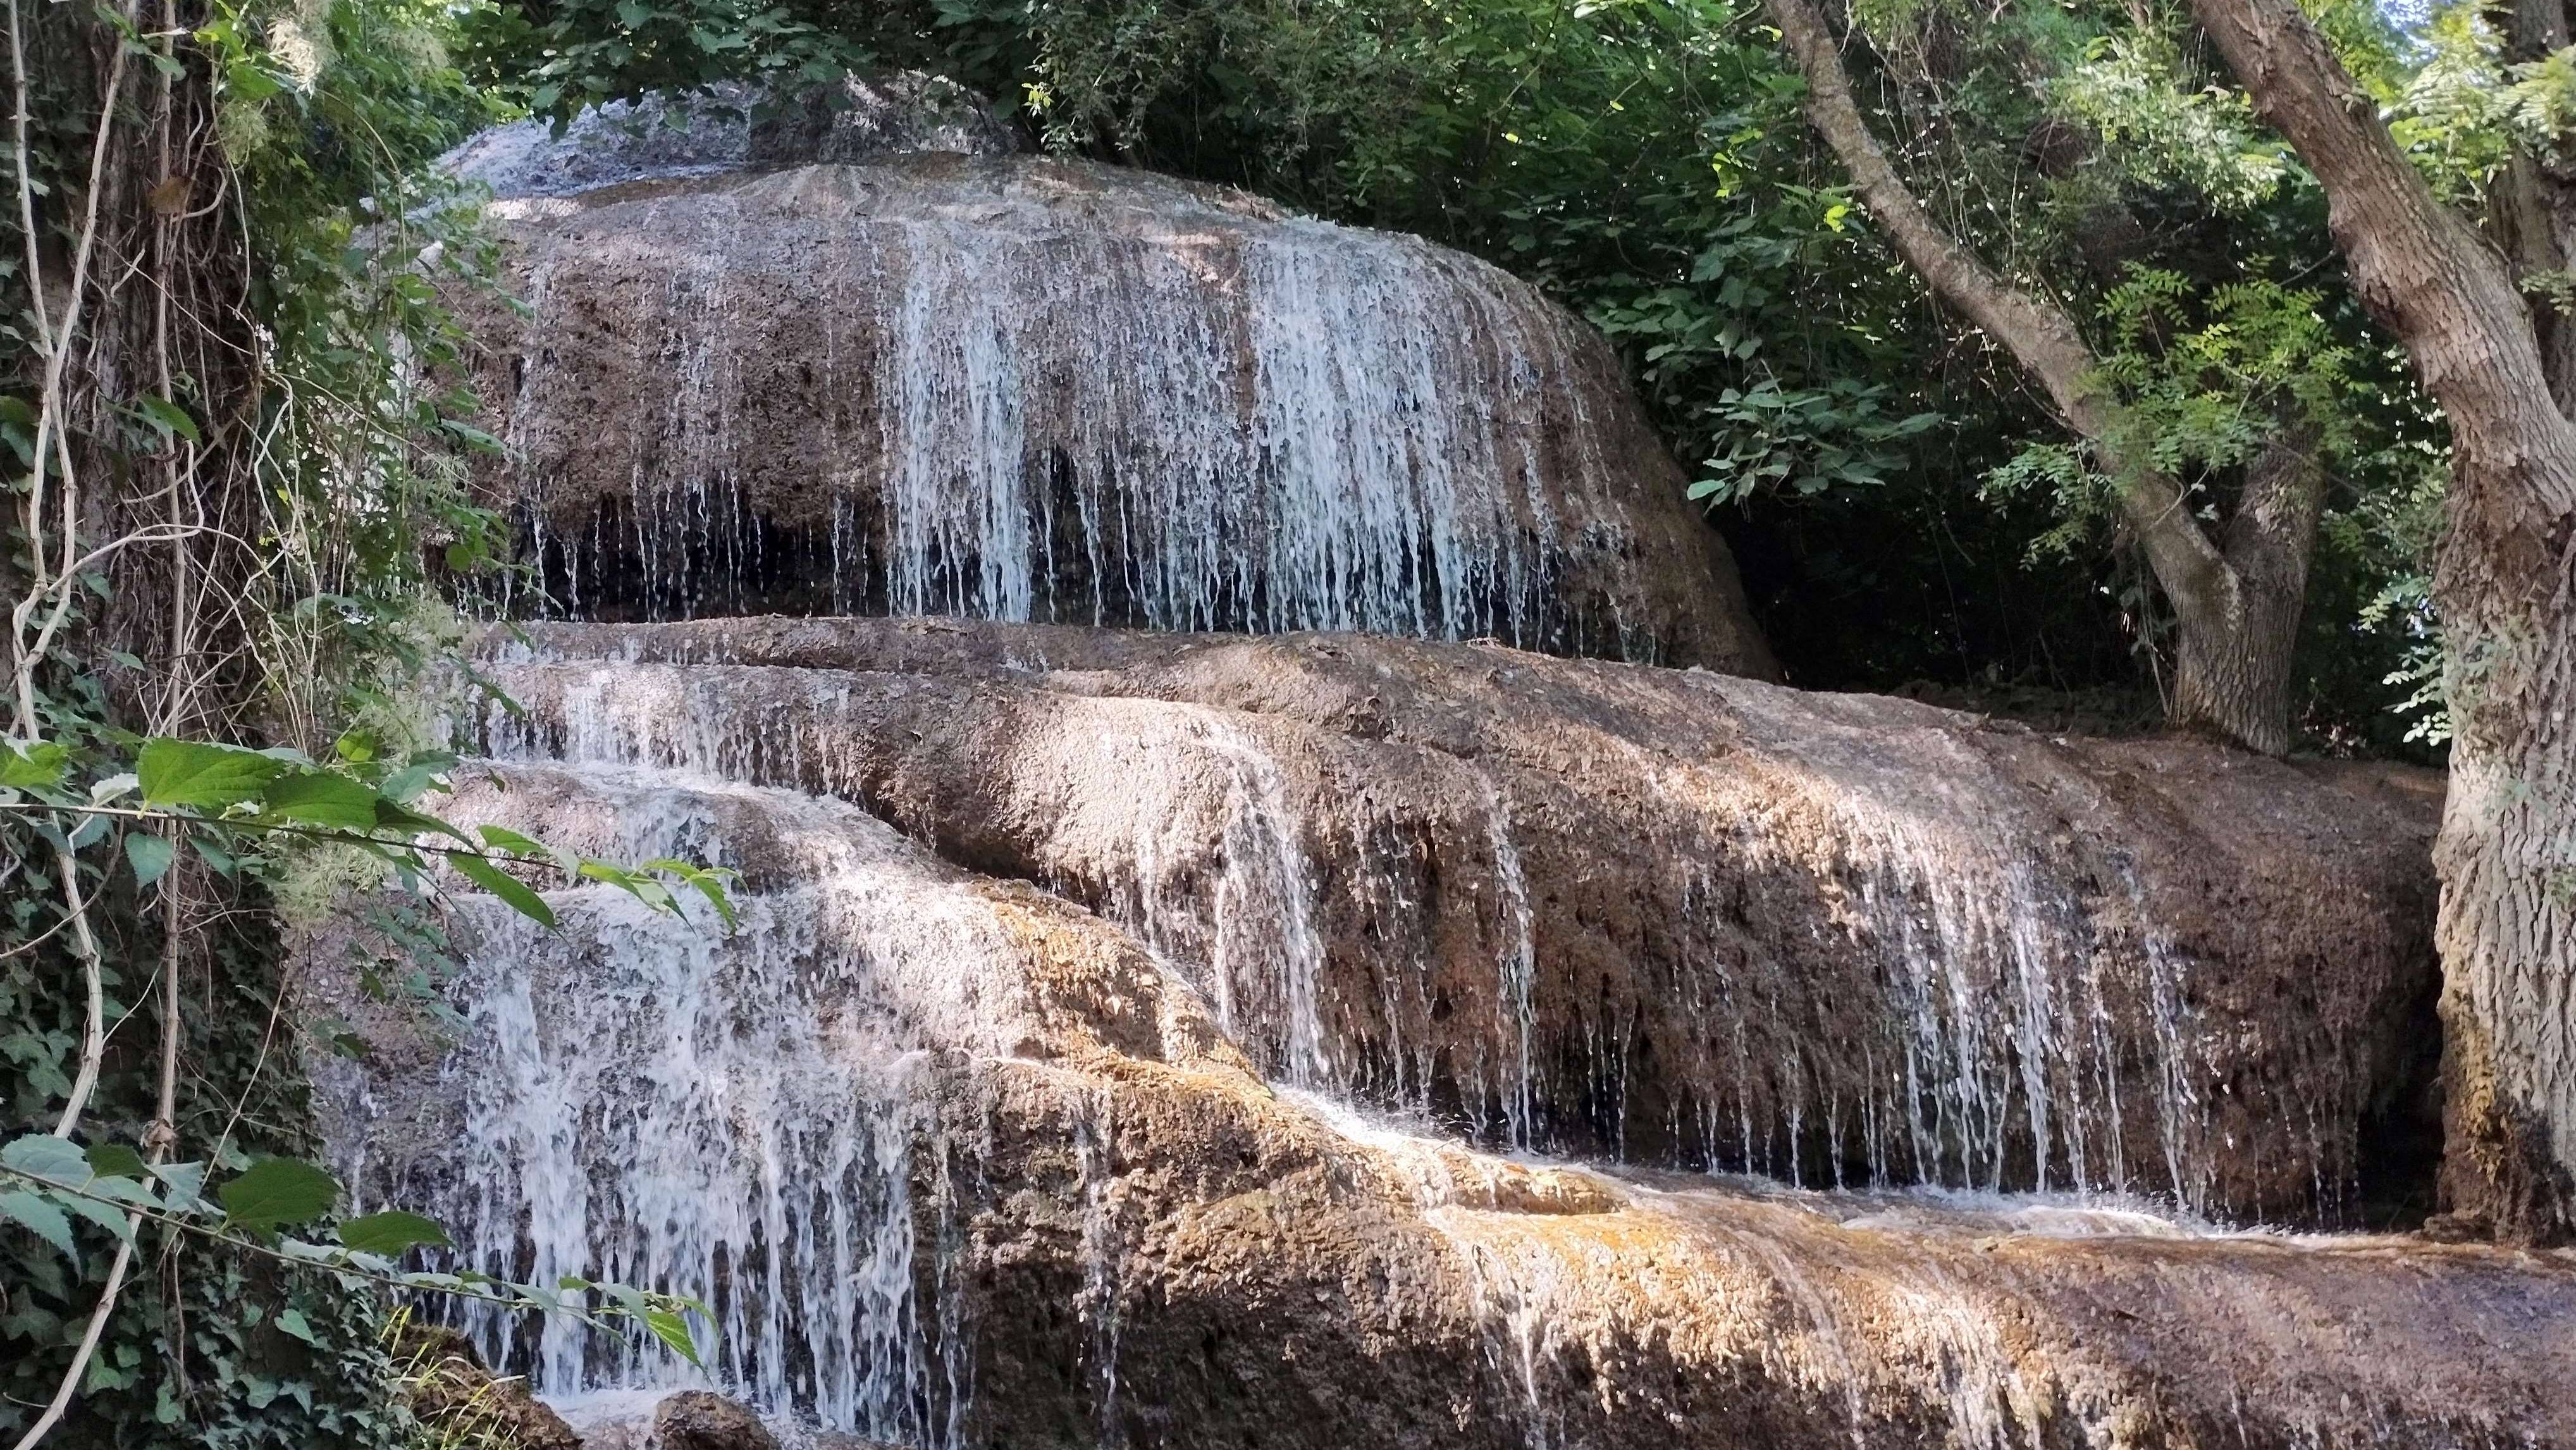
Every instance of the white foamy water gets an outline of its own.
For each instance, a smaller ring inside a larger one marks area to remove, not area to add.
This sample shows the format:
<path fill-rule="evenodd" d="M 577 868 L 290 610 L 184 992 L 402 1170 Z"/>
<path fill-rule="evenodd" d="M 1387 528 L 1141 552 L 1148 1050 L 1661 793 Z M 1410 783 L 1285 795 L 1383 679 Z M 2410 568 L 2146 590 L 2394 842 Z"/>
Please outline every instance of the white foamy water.
<path fill-rule="evenodd" d="M 1008 1023 L 1013 995 L 989 990 L 1012 948 L 969 892 L 920 862 L 883 825 L 833 801 L 613 768 L 542 767 L 510 777 L 519 794 L 562 790 L 602 808 L 610 838 L 588 844 L 633 857 L 685 853 L 790 873 L 767 889 L 736 894 L 741 928 L 727 934 L 703 907 L 682 918 L 649 912 L 626 894 L 597 886 L 547 893 L 561 924 L 551 931 L 488 902 L 469 907 L 467 967 L 455 990 L 469 1027 L 442 1070 L 462 1104 L 465 1129 L 429 1202 L 472 1269 L 549 1285 L 566 1276 L 647 1287 L 704 1300 L 714 1354 L 701 1375 L 642 1333 L 604 1334 L 569 1319 L 468 1311 L 464 1325 L 487 1357 L 585 1413 L 624 1414 L 674 1386 L 712 1386 L 789 1421 L 909 1444 L 946 1444 L 956 1432 L 959 1367 L 944 1363 L 918 1287 L 931 1271 L 916 1232 L 916 1144 L 924 1129 L 921 1036 L 972 1044 L 971 1020 Z M 745 821 L 778 835 L 765 845 L 733 838 Z"/>

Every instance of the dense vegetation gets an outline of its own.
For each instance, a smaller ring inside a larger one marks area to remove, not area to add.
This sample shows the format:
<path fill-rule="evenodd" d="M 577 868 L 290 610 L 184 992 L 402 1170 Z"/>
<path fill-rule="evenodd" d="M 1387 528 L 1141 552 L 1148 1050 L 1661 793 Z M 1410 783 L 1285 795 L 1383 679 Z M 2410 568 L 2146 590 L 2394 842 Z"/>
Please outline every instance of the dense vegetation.
<path fill-rule="evenodd" d="M 396 1260 L 439 1230 L 400 1211 L 336 1221 L 337 1185 L 312 1164 L 279 932 L 343 889 L 403 883 L 350 949 L 373 953 L 386 1000 L 431 1005 L 444 955 L 433 886 L 449 869 L 542 917 L 545 906 L 503 868 L 588 874 L 669 906 L 671 885 L 694 884 L 723 906 L 720 882 L 677 862 L 633 872 L 490 832 L 470 837 L 423 811 L 450 765 L 412 687 L 460 638 L 430 579 L 493 565 L 494 518 L 462 497 L 453 448 L 486 443 L 424 379 L 456 341 L 432 277 L 476 278 L 485 250 L 474 213 L 426 163 L 489 113 L 445 55 L 450 15 L 399 1 L 278 11 L 11 7 L 13 165 L 0 330 L 0 434 L 17 503 L 5 566 L 7 739 L 0 742 L 0 1221 L 0 1433 L 19 1442 L 220 1445 L 399 1444 L 417 1429 L 387 1393 L 399 1370 L 380 1341 L 374 1284 L 406 1281 L 679 1328 L 674 1304 L 648 1296 L 407 1276 Z"/>
<path fill-rule="evenodd" d="M 1736 545 L 1774 644 L 1798 684 L 1889 689 L 2115 727 L 2157 720 L 2172 694 L 2175 609 L 2124 502 L 2145 459 L 2188 513 L 2217 529 L 2284 451 L 2321 481 L 2289 709 L 2299 750 L 2436 756 L 2446 729 L 2429 574 L 2451 445 L 2439 412 L 2347 282 L 2317 174 L 2264 123 L 2186 14 L 2084 1 L 1967 12 L 1934 0 L 1865 0 L 1842 55 L 1864 119 L 1927 214 L 2009 286 L 2066 316 L 2092 359 L 2082 387 L 2116 405 L 2105 429 L 2075 429 L 1996 340 L 1935 298 L 1799 110 L 1810 87 L 1750 0 L 907 0 L 866 7 L 752 0 L 307 0 L 89 8 L 13 0 L 12 192 L 0 262 L 0 433 L 19 507 L 1 593 L 14 604 L 0 846 L 11 883 L 0 931 L 0 1052 L 7 1134 L 89 1142 L 79 1164 L 25 1149 L 0 1188 L 0 1433 L 26 1433 L 72 1366 L 81 1395 L 59 1444 L 396 1444 L 408 1435 L 368 1301 L 335 1286 L 389 1273 L 402 1224 L 284 1239 L 331 1203 L 199 1195 L 207 1171 L 239 1183 L 305 1149 L 267 923 L 333 887 L 458 873 L 533 902 L 492 860 L 607 879 L 665 905 L 675 884 L 722 888 L 676 862 L 638 872 L 445 829 L 419 809 L 448 763 L 407 693 L 457 642 L 437 581 L 501 565 L 500 521 L 463 496 L 454 450 L 490 446 L 456 398 L 423 384 L 457 343 L 431 278 L 475 286 L 486 260 L 470 205 L 429 168 L 437 152 L 487 121 L 766 77 L 781 95 L 869 66 L 938 70 L 991 95 L 1043 145 L 1245 186 L 1331 217 L 1422 232 L 1535 278 L 1617 340 L 1700 499 Z M 2565 55 L 2521 58 L 2466 5 L 2401 31 L 2364 4 L 2313 7 L 2435 197 L 2473 207 L 2521 147 L 2552 150 L 2568 110 Z M 391 994 L 434 997 L 437 929 L 427 913 L 385 927 Z M 2522 279 L 2544 303 L 2568 298 L 2565 269 Z"/>

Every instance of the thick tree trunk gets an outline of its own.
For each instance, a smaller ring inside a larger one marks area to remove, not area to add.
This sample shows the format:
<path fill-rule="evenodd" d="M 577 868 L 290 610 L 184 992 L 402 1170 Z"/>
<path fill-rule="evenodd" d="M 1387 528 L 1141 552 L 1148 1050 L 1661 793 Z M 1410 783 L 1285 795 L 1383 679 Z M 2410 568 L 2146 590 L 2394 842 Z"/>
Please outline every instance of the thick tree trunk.
<path fill-rule="evenodd" d="M 2452 1226 L 2538 1241 L 2565 1237 L 2576 1222 L 2576 764 L 2567 713 L 2576 706 L 2576 599 L 2571 599 L 2571 547 L 2576 547 L 2576 428 L 2561 409 L 2540 338 L 2503 253 L 2436 200 L 2396 148 L 2368 98 L 2342 69 L 2294 0 L 2194 0 L 2196 14 L 2266 119 L 2287 137 L 2329 193 L 2329 221 L 2361 300 L 2398 336 L 2453 427 L 2454 467 L 2435 589 L 2448 647 L 2447 683 L 2454 730 L 2449 794 L 2435 858 L 2444 889 L 2437 937 L 2444 965 L 2447 1150 L 2443 1184 Z"/>
<path fill-rule="evenodd" d="M 2205 726 L 2267 754 L 2288 751 L 2294 659 L 2303 612 L 2309 562 L 2323 501 L 2324 479 L 2316 457 L 2319 431 L 2311 425 L 2290 425 L 2251 464 L 2243 495 L 2225 534 L 2227 568 L 2217 589 L 2180 633 L 2177 685 L 2172 713 L 2177 723 Z"/>
<path fill-rule="evenodd" d="M 2232 530 L 2225 552 L 2203 532 L 2177 482 L 2119 451 L 2116 403 L 2092 383 L 2100 365 L 2071 317 L 2052 303 L 2012 286 L 1936 223 L 1898 175 L 1854 102 L 1834 39 L 1813 0 L 1770 0 L 1771 11 L 1808 84 L 1806 114 L 1847 168 L 1860 197 L 1898 252 L 1944 303 L 2005 346 L 2046 393 L 2068 427 L 2088 442 L 2105 471 L 2120 479 L 2120 509 L 2177 617 L 2181 674 L 2169 714 L 2175 724 L 2205 726 L 2252 749 L 2278 755 L 2288 749 L 2290 669 L 2317 515 L 2312 499 L 2302 515 L 2289 491 L 2264 511 L 2251 532 Z M 2276 450 L 2257 463 L 2238 522 L 2255 512 L 2253 503 L 2301 480 L 2313 495 L 2313 468 Z"/>

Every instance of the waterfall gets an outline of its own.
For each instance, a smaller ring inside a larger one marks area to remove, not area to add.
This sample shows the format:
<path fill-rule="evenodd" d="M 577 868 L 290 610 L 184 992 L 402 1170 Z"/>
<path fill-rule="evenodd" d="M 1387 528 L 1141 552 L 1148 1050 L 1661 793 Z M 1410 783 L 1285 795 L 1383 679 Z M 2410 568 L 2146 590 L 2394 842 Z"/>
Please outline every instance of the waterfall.
<path fill-rule="evenodd" d="M 910 1445 L 955 1444 L 962 1367 L 942 1359 L 957 1332 L 919 1292 L 937 1245 L 918 1239 L 916 1146 L 926 1131 L 923 1040 L 970 1041 L 1008 1016 L 1017 994 L 991 976 L 1017 950 L 970 893 L 911 858 L 891 832 L 864 813 L 799 795 L 611 767 L 513 767 L 490 803 L 551 796 L 607 805 L 610 838 L 596 844 L 637 856 L 688 854 L 752 866 L 763 887 L 738 893 L 739 928 L 649 912 L 627 894 L 596 886 L 548 892 L 560 924 L 549 930 L 489 902 L 471 905 L 459 935 L 468 945 L 456 990 L 467 1024 L 442 1067 L 463 1127 L 426 1203 L 450 1229 L 463 1267 L 548 1285 L 568 1275 L 652 1287 L 705 1300 L 714 1353 L 704 1379 L 780 1417 Z M 491 1363 L 525 1369 L 539 1389 L 556 1394 L 686 1384 L 700 1377 L 638 1327 L 610 1336 L 573 1320 L 476 1308 L 463 1323 Z"/>
<path fill-rule="evenodd" d="M 1533 1078 L 1532 1041 L 1537 1026 L 1533 996 L 1536 967 L 1534 922 L 1508 804 L 1490 777 L 1485 777 L 1485 809 L 1504 936 L 1496 956 L 1498 1029 L 1506 1056 L 1503 1107 L 1505 1139 L 1512 1148 L 1525 1151 L 1535 1147 L 1537 1101 Z"/>
<path fill-rule="evenodd" d="M 1679 501 L 1680 477 L 1646 430 L 1597 334 L 1501 271 L 1417 239 L 1266 213 L 1254 202 L 1147 176 L 1052 162 L 954 156 L 703 181 L 643 199 L 501 201 L 532 312 L 486 378 L 518 454 L 482 485 L 518 515 L 548 596 L 499 598 L 500 608 L 606 619 L 664 619 L 764 612 L 920 614 L 1182 630 L 1360 630 L 1622 656 L 1761 665 L 1720 545 Z"/>
<path fill-rule="evenodd" d="M 1535 900 L 1511 771 L 1442 761 L 1410 803 L 1350 791 L 1334 766 L 1256 717 L 1161 701 L 1054 693 L 1034 665 L 960 695 L 924 676 L 726 663 L 720 635 L 706 635 L 712 663 L 662 664 L 660 636 L 587 625 L 551 637 L 594 643 L 513 656 L 493 673 L 524 708 L 486 710 L 478 744 L 497 756 L 667 768 L 846 797 L 930 839 L 972 838 L 1031 878 L 1117 922 L 1207 998 L 1220 1025 L 1274 1081 L 1455 1123 L 1494 1146 L 1779 1175 L 1792 1181 L 2161 1196 L 2194 1213 L 2245 1213 L 2250 1129 L 2300 1182 L 2264 1190 L 2273 1202 L 2332 1204 L 2354 1172 L 2351 1079 L 2290 1071 L 2263 1085 L 2268 1121 L 2223 1128 L 2214 1115 L 2243 1019 L 2214 1023 L 2192 982 L 2210 977 L 2155 921 L 2160 902 L 2116 852 L 2092 866 L 1980 839 L 1971 824 L 1857 782 L 1757 832 L 1720 797 L 1668 796 L 1659 827 L 1671 862 L 1629 898 L 1657 932 L 1592 985 L 1564 954 L 1585 927 Z M 925 726 L 965 731 L 930 764 L 896 767 Z M 1589 828 L 1545 870 L 1582 869 L 1563 854 L 1626 848 Z M 1742 891 L 1768 880 L 1776 919 L 1745 923 Z M 931 784 L 950 771 L 974 772 L 982 797 L 949 797 Z M 1629 1120 L 1641 1092 L 1659 1108 L 1652 1122 Z M 974 740 L 1011 742 L 996 759 Z"/>
<path fill-rule="evenodd" d="M 2282 1031 L 2278 999 L 2315 945 L 2237 947 L 2178 908 L 2199 802 L 2287 765 L 2226 761 L 2224 787 L 2111 751 L 2028 742 L 1910 704 L 1368 633 L 1764 670 L 1722 549 L 1691 514 L 1601 339 L 1516 280 L 1422 241 L 1282 216 L 1250 199 L 1089 164 L 951 155 L 699 175 L 735 138 L 665 137 L 650 183 L 498 205 L 530 316 L 488 319 L 480 385 L 512 447 L 474 486 L 518 517 L 532 570 L 480 602 L 510 619 L 566 615 L 485 647 L 488 695 L 456 715 L 463 795 L 444 810 L 622 861 L 677 855 L 738 870 L 739 929 L 652 913 L 605 887 L 554 888 L 555 931 L 470 898 L 456 913 L 458 1034 L 397 1090 L 338 1090 L 333 1148 L 360 1197 L 423 1207 L 452 1230 L 452 1265 L 523 1281 L 612 1280 L 702 1299 L 715 1353 L 696 1371 L 647 1336 L 470 1309 L 463 1326 L 490 1361 L 557 1397 L 708 1384 L 804 1429 L 903 1445 L 1187 1443 L 1198 1415 L 1288 1391 L 1324 1415 L 1347 1367 L 1433 1387 L 1462 1434 L 1542 1449 L 1654 1439 L 1739 1390 L 1831 1441 L 2004 1447 L 2091 1434 L 2133 1403 L 2090 1358 L 2064 1387 L 2024 1349 L 2065 1328 L 2084 1351 L 2127 1332 L 2091 1309 L 2047 1317 L 2054 1261 L 1987 1238 L 2184 1233 L 2131 1200 L 2219 1216 L 2332 1203 L 2352 1176 L 2374 1031 L 2407 993 L 2403 890 L 2380 857 L 2285 814 L 2295 870 L 2230 882 L 2257 906 L 2302 879 L 2365 882 L 2315 921 L 2348 977 L 2315 992 L 2315 1043 Z M 2217 1258 L 2113 1255 L 2095 1266 L 2130 1301 Z M 2345 1311 L 2286 1253 L 2263 1262 L 2305 1323 Z M 513 174 L 573 178 L 520 137 Z M 2294 1339 L 2251 1312 L 2219 1332 Z M 394 1083 L 417 1060 L 345 1068 Z"/>

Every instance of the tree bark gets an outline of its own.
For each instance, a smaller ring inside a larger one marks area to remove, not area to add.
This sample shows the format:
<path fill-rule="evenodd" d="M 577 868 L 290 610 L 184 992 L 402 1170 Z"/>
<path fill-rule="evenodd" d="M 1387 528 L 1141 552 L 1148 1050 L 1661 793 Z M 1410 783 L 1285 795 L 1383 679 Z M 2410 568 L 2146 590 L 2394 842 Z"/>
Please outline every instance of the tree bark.
<path fill-rule="evenodd" d="M 2556 284 L 2529 289 L 2526 304 L 2553 397 L 2562 414 L 2576 415 L 2576 297 L 2567 285 L 2571 258 L 2576 258 L 2576 170 L 2556 159 L 2516 151 L 2489 188 L 2484 229 L 2505 253 L 2514 279 L 2554 279 Z M 2523 0 L 2508 14 L 2496 16 L 2504 32 L 2503 58 L 2509 65 L 2540 61 L 2571 43 L 2569 17 L 2562 0 Z"/>
<path fill-rule="evenodd" d="M 2576 1227 L 2576 836 L 2576 766 L 2567 717 L 2576 704 L 2576 600 L 2571 599 L 2571 542 L 2576 542 L 2576 435 L 2553 384 L 2544 344 L 2504 252 L 2434 198 L 2294 0 L 2193 0 L 2197 17 L 2265 118 L 2289 140 L 2328 192 L 2330 226 L 2360 299 L 2399 339 L 2452 425 L 2454 462 L 2434 591 L 2447 641 L 2446 680 L 2454 729 L 2449 792 L 2435 859 L 2443 888 L 2437 939 L 2444 965 L 2446 1159 L 2442 1184 L 2451 1227 L 2528 1240 L 2563 1239 Z"/>
<path fill-rule="evenodd" d="M 2174 724 L 2203 726 L 2252 749 L 2276 755 L 2288 749 L 2290 656 L 2295 644 L 2317 511 L 2306 507 L 2304 532 L 2282 533 L 2265 524 L 2247 537 L 2243 562 L 2213 542 L 2194 516 L 2180 485 L 2140 459 L 2124 457 L 2117 435 L 2118 405 L 2092 385 L 2099 362 L 2066 312 L 2007 283 L 1934 221 L 1892 166 L 1853 99 L 1835 40 L 1813 0 L 1770 0 L 1770 10 L 1807 83 L 1806 114 L 1850 172 L 1857 193 L 1897 250 L 1945 304 L 2002 344 L 2047 394 L 2056 412 L 2118 482 L 2121 511 L 2176 615 L 2180 640 L 2179 678 L 2169 713 Z M 2262 490 L 2301 473 L 2269 452 L 2255 466 L 2240 519 Z M 2273 507 L 2264 516 L 2286 524 L 2301 516 L 2300 509 Z"/>
<path fill-rule="evenodd" d="M 2319 429 L 2309 423 L 2288 423 L 2250 466 L 2244 492 L 2223 536 L 2226 569 L 2216 604 L 2181 635 L 2175 706 L 2176 718 L 2214 727 L 2251 747 L 2277 756 L 2288 749 L 2294 658 L 2302 619 L 2310 558 L 2323 504 L 2325 479 L 2317 460 Z"/>

